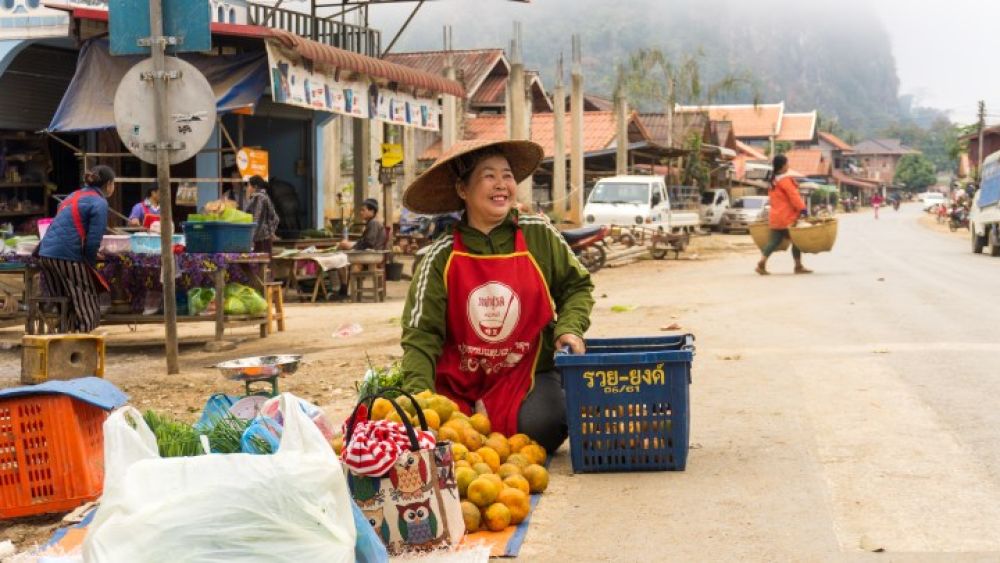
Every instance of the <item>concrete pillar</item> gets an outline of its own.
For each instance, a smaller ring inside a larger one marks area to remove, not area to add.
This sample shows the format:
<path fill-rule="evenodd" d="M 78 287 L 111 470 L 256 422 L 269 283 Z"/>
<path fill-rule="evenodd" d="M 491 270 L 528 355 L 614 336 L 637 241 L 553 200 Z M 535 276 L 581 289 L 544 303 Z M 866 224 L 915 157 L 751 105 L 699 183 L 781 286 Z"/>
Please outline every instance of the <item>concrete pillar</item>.
<path fill-rule="evenodd" d="M 529 140 L 529 135 L 524 66 L 521 55 L 520 22 L 514 22 L 514 39 L 511 44 L 511 72 L 508 79 L 508 96 L 509 104 L 506 116 L 509 125 L 510 137 L 515 140 Z M 530 176 L 518 185 L 517 198 L 528 209 L 532 209 L 532 198 L 533 183 Z"/>
<path fill-rule="evenodd" d="M 615 98 L 616 120 L 616 175 L 626 175 L 628 172 L 628 148 L 629 144 L 628 131 L 628 104 L 621 87 L 616 90 Z"/>
<path fill-rule="evenodd" d="M 334 116 L 321 127 L 322 150 L 319 155 L 319 187 L 323 195 L 323 207 L 321 211 L 322 226 L 328 225 L 330 219 L 341 218 L 344 211 L 344 202 L 338 200 L 337 196 L 340 192 L 341 180 L 341 158 L 343 147 L 343 125 L 345 118 L 341 116 Z"/>
<path fill-rule="evenodd" d="M 370 157 L 370 164 L 366 189 L 366 198 L 374 198 L 382 203 L 383 196 L 379 177 L 380 165 L 378 161 L 381 157 L 381 145 L 384 141 L 385 137 L 385 123 L 375 120 L 369 120 L 371 132 L 369 143 Z"/>
<path fill-rule="evenodd" d="M 556 222 L 560 221 L 565 216 L 567 208 L 566 193 L 566 162 L 565 139 L 565 96 L 563 84 L 563 71 L 562 56 L 558 62 L 554 97 L 554 149 L 552 186 L 553 216 Z"/>
<path fill-rule="evenodd" d="M 578 225 L 582 225 L 582 215 L 585 177 L 584 172 L 583 137 L 583 81 L 580 44 L 580 35 L 573 35 L 573 61 L 571 71 L 571 149 L 570 165 L 569 220 Z"/>
<path fill-rule="evenodd" d="M 403 127 L 403 149 L 404 153 L 403 168 L 403 182 L 402 186 L 403 190 L 414 182 L 417 177 L 417 161 L 416 132 L 414 128 L 410 127 Z"/>
<path fill-rule="evenodd" d="M 371 167 L 371 155 L 370 151 L 371 135 L 371 127 L 369 119 L 351 118 L 353 131 L 353 183 L 354 187 L 353 194 L 353 215 L 355 219 L 360 220 L 360 210 L 367 193 L 368 177 Z"/>

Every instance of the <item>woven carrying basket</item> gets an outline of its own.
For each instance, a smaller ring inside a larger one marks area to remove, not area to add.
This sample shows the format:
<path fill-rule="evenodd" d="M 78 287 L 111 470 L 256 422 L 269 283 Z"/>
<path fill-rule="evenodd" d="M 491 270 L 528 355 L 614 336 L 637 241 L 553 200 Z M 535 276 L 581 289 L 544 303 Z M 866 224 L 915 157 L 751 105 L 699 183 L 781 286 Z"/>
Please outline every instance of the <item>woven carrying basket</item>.
<path fill-rule="evenodd" d="M 792 243 L 800 250 L 804 253 L 818 253 L 830 251 L 833 247 L 836 240 L 837 232 L 837 219 L 828 219 L 814 222 L 810 225 L 799 227 L 791 227 L 789 230 Z"/>
<path fill-rule="evenodd" d="M 762 251 L 769 241 L 770 233 L 770 228 L 767 222 L 751 223 L 748 228 L 750 234 L 754 242 Z M 784 251 L 788 249 L 791 244 L 790 238 L 785 237 L 775 250 L 778 251 Z"/>

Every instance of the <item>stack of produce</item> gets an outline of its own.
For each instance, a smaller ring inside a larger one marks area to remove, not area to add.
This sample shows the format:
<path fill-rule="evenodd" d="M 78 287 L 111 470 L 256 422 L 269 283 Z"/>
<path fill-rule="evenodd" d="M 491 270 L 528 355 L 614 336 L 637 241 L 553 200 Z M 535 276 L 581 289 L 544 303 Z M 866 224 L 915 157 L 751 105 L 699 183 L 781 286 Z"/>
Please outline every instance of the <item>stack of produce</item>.
<path fill-rule="evenodd" d="M 507 437 L 498 432 L 492 432 L 490 420 L 483 414 L 464 415 L 451 399 L 426 391 L 415 396 L 431 431 L 435 433 L 439 441 L 450 441 L 456 468 L 456 478 L 462 501 L 462 509 L 467 531 L 471 533 L 484 529 L 499 531 L 523 521 L 530 511 L 530 495 L 543 492 L 548 487 L 549 475 L 544 465 L 547 459 L 546 450 L 524 433 Z M 399 414 L 388 400 L 379 398 L 374 401 L 370 415 L 371 420 L 386 420 L 401 422 Z M 415 427 L 419 424 L 414 405 L 404 396 L 396 400 Z M 339 456 L 343 448 L 343 436 L 334 437 L 333 445 Z"/>

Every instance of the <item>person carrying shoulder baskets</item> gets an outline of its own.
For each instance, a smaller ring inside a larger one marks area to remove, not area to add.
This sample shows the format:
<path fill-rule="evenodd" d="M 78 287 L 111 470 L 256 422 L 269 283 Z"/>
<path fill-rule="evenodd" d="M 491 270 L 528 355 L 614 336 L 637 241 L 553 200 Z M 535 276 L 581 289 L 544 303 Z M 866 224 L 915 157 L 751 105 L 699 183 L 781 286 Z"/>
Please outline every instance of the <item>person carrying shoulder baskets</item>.
<path fill-rule="evenodd" d="M 762 255 L 757 264 L 755 271 L 761 275 L 769 275 L 766 266 L 769 257 L 786 238 L 790 238 L 789 228 L 796 224 L 802 212 L 806 207 L 799 193 L 798 185 L 795 179 L 787 174 L 788 170 L 788 158 L 784 155 L 776 155 L 773 160 L 773 168 L 769 193 L 769 203 L 770 207 L 769 216 L 770 238 L 762 250 Z M 791 250 L 795 263 L 794 274 L 808 274 L 813 273 L 802 264 L 802 251 L 793 244 Z"/>

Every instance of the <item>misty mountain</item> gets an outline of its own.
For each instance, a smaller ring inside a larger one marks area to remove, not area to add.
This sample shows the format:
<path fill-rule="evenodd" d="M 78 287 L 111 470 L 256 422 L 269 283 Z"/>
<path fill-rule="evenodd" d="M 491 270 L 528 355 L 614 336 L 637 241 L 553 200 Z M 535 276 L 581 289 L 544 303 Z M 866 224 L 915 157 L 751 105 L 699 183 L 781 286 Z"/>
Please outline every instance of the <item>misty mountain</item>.
<path fill-rule="evenodd" d="M 900 104 L 896 68 L 888 34 L 873 10 L 862 0 L 812 0 L 808 2 L 720 0 L 538 0 L 528 4 L 490 0 L 444 0 L 425 4 L 392 51 L 433 50 L 442 48 L 442 26 L 453 26 L 454 48 L 509 47 L 513 20 L 523 23 L 524 56 L 527 67 L 540 70 L 548 88 L 553 85 L 557 58 L 564 52 L 568 77 L 571 34 L 581 33 L 586 90 L 596 95 L 609 95 L 613 88 L 616 64 L 627 62 L 630 54 L 641 47 L 656 47 L 678 60 L 683 53 L 701 53 L 703 82 L 707 84 L 728 75 L 749 73 L 755 86 L 713 101 L 752 103 L 755 90 L 762 102 L 785 100 L 787 111 L 819 110 L 823 119 L 836 119 L 841 126 L 864 135 L 883 129 L 886 125 L 905 116 L 905 104 Z M 372 25 L 383 29 L 383 45 L 387 45 L 414 4 L 371 9 Z"/>

